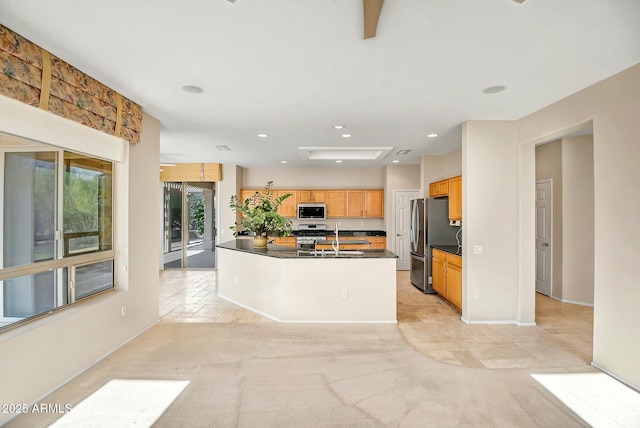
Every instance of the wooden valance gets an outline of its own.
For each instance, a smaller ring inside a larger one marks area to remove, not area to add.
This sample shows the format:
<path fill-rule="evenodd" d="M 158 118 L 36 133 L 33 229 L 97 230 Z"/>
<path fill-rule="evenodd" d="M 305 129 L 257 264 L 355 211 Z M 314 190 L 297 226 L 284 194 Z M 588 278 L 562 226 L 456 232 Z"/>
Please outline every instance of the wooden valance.
<path fill-rule="evenodd" d="M 222 180 L 222 165 L 218 163 L 180 163 L 161 167 L 160 168 L 160 181 L 165 182 L 214 182 Z"/>
<path fill-rule="evenodd" d="M 41 109 L 47 110 L 60 116 L 124 139 L 132 143 L 139 143 L 142 126 L 142 108 L 118 93 L 0 24 L 0 94 L 4 95 Z"/>

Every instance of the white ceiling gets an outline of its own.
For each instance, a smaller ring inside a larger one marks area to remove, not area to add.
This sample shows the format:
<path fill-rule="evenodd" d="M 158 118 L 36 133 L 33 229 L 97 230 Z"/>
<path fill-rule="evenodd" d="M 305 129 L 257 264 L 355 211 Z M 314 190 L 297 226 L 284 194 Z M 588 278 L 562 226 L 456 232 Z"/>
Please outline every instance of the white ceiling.
<path fill-rule="evenodd" d="M 162 122 L 161 162 L 211 162 L 234 163 L 244 166 L 337 166 L 334 160 L 302 160 L 297 147 L 394 147 L 385 158 L 371 161 L 345 160 L 339 167 L 388 165 L 394 159 L 415 164 L 423 154 L 444 154 L 460 146 L 460 123 L 470 119 L 518 119 L 613 74 L 640 62 L 640 0 L 528 0 L 522 6 L 511 0 L 390 0 L 384 2 L 376 38 L 363 40 L 362 0 L 238 0 L 233 4 L 226 0 L 113 0 L 102 2 L 74 0 L 1 0 L 0 22 L 133 100 Z M 196 96 L 180 89 L 186 85 L 202 86 L 205 92 Z M 503 84 L 507 91 L 487 96 L 482 89 Z M 397 150 L 412 150 L 408 155 L 396 156 Z M 216 145 L 227 145 L 231 151 L 219 151 Z M 346 139 L 339 136 L 346 131 L 354 136 Z M 440 137 L 429 139 L 426 134 L 436 132 Z M 344 130 L 332 129 L 337 124 L 346 125 Z M 256 137 L 261 132 L 269 134 L 268 138 Z"/>

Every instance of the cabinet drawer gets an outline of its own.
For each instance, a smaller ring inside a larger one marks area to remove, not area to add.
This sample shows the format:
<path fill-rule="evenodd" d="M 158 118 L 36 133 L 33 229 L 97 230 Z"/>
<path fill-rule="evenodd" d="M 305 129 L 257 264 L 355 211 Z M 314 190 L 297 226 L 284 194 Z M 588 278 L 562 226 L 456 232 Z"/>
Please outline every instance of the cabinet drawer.
<path fill-rule="evenodd" d="M 447 260 L 448 264 L 456 266 L 461 268 L 462 266 L 462 257 L 460 256 L 455 255 L 451 254 L 447 254 Z"/>

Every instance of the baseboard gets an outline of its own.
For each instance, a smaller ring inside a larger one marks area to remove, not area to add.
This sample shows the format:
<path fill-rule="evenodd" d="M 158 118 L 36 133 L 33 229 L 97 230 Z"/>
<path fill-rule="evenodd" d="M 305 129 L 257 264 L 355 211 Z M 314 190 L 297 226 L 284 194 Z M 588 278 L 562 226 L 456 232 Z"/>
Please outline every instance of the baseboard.
<path fill-rule="evenodd" d="M 591 366 L 613 378 L 627 386 L 632 389 L 638 392 L 640 392 L 640 386 L 635 385 L 630 383 L 624 379 L 615 374 L 608 370 L 602 367 L 596 363 L 595 362 L 591 362 Z"/>
<path fill-rule="evenodd" d="M 560 301 L 563 303 L 573 304 L 577 305 L 589 307 L 594 307 L 594 305 L 593 304 L 569 300 L 564 300 L 564 299 Z"/>
<path fill-rule="evenodd" d="M 255 313 L 271 320 L 282 323 L 283 321 L 280 319 L 264 312 L 256 309 L 252 307 L 229 298 L 222 295 L 218 293 L 217 296 L 222 299 L 231 303 L 238 306 Z"/>
<path fill-rule="evenodd" d="M 488 320 L 472 321 L 468 320 L 461 316 L 461 320 L 465 323 L 469 325 L 516 325 L 521 327 L 536 326 L 536 322 L 520 322 L 513 320 Z"/>
<path fill-rule="evenodd" d="M 261 311 L 254 308 L 231 299 L 219 294 L 218 297 L 238 306 L 272 320 L 281 323 L 291 324 L 295 323 L 304 324 L 397 324 L 397 320 L 382 320 L 378 321 L 356 320 L 283 320 Z"/>

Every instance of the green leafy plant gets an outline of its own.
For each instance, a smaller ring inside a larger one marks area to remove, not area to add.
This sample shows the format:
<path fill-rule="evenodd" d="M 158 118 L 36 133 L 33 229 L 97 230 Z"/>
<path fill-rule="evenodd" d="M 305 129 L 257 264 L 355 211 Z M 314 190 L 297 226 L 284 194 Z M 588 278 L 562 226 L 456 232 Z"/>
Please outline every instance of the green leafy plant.
<path fill-rule="evenodd" d="M 273 181 L 269 181 L 261 192 L 256 192 L 250 197 L 243 201 L 236 195 L 232 196 L 230 202 L 230 208 L 241 215 L 240 225 L 237 221 L 231 228 L 236 236 L 240 230 L 252 232 L 257 236 L 287 236 L 291 234 L 292 224 L 290 220 L 284 217 L 277 212 L 283 201 L 293 195 L 289 193 L 276 197 L 272 190 Z"/>

